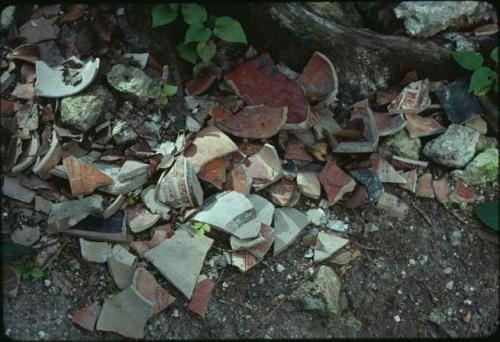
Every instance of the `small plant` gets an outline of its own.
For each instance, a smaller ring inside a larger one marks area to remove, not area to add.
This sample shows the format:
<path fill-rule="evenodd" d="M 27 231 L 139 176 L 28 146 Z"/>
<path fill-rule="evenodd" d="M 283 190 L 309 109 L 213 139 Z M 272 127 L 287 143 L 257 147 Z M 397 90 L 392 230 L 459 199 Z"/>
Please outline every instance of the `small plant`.
<path fill-rule="evenodd" d="M 469 92 L 473 92 L 477 96 L 482 96 L 487 94 L 493 87 L 495 84 L 495 92 L 498 92 L 498 84 L 497 75 L 495 71 L 488 67 L 483 65 L 484 59 L 482 55 L 475 52 L 460 51 L 452 53 L 452 55 L 456 62 L 462 67 L 467 70 L 473 71 L 469 86 Z M 495 62 L 495 67 L 498 62 L 498 47 L 495 47 L 490 54 L 491 59 Z"/>
<path fill-rule="evenodd" d="M 193 3 L 187 3 L 177 4 L 176 3 L 155 5 L 152 10 L 152 22 L 153 28 L 171 23 L 177 18 L 180 9 L 185 23 L 189 26 L 186 32 L 184 42 L 177 46 L 177 50 L 182 58 L 195 65 L 199 58 L 204 62 L 208 62 L 215 56 L 217 47 L 214 40 L 214 36 L 230 43 L 240 43 L 247 44 L 247 38 L 240 23 L 234 19 L 228 16 L 214 17 L 216 16 L 208 16 L 206 9 L 201 5 Z"/>
<path fill-rule="evenodd" d="M 166 105 L 169 101 L 169 97 L 173 96 L 177 91 L 178 87 L 173 85 L 167 85 L 163 86 L 155 83 L 149 87 L 147 94 L 148 97 L 152 99 L 158 100 L 161 105 Z"/>
<path fill-rule="evenodd" d="M 197 222 L 192 225 L 193 227 L 197 232 L 197 237 L 200 238 L 205 235 L 205 233 L 209 232 L 210 230 L 210 225 L 206 223 L 198 222 Z"/>
<path fill-rule="evenodd" d="M 23 280 L 27 280 L 30 277 L 37 279 L 43 277 L 44 273 L 42 269 L 33 265 L 34 264 L 30 261 L 26 261 L 26 262 L 15 267 L 16 271 L 20 273 Z"/>

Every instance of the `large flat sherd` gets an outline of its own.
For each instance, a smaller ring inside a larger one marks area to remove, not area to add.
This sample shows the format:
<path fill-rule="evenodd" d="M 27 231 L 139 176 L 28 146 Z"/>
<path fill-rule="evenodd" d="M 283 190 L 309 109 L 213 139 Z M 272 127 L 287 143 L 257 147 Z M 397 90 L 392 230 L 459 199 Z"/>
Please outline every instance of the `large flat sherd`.
<path fill-rule="evenodd" d="M 255 211 L 252 203 L 244 194 L 234 191 L 217 193 L 203 209 L 194 216 L 193 220 L 210 224 L 211 226 L 224 232 L 231 234 L 239 228 L 245 223 L 255 218 Z"/>
<path fill-rule="evenodd" d="M 165 309 L 175 301 L 175 297 L 171 295 L 158 284 L 154 276 L 144 268 L 140 267 L 135 270 L 131 286 L 141 295 L 147 300 L 153 303 L 152 314 L 154 315 L 159 313 Z"/>
<path fill-rule="evenodd" d="M 132 279 L 135 271 L 136 265 L 135 266 L 136 257 L 120 245 L 116 244 L 113 248 L 110 256 L 107 261 L 109 270 L 112 276 L 115 283 L 120 289 L 124 289 L 132 283 Z"/>
<path fill-rule="evenodd" d="M 97 330 L 114 332 L 126 337 L 135 338 L 143 338 L 144 334 L 144 329 L 146 321 L 152 316 L 153 303 L 145 298 L 134 288 L 130 286 L 110 298 L 106 299 L 103 306 L 97 322 Z"/>
<path fill-rule="evenodd" d="M 265 144 L 260 151 L 253 155 L 249 158 L 250 164 L 248 168 L 249 172 L 253 179 L 253 186 L 256 191 L 260 190 L 280 179 L 283 175 L 283 172 L 280 159 L 274 146 L 269 144 Z"/>
<path fill-rule="evenodd" d="M 194 289 L 206 255 L 213 243 L 213 240 L 205 236 L 198 238 L 194 236 L 186 230 L 178 230 L 173 237 L 164 241 L 154 248 L 144 253 L 144 257 L 151 262 L 162 274 L 169 281 L 181 292 L 188 298 L 191 298 Z"/>
<path fill-rule="evenodd" d="M 275 234 L 273 255 L 276 256 L 287 248 L 298 236 L 303 229 L 307 226 L 309 222 L 308 218 L 305 214 L 294 208 L 280 208 L 275 210 L 274 217 Z"/>
<path fill-rule="evenodd" d="M 307 171 L 305 172 L 297 172 L 297 180 L 298 190 L 304 195 L 310 198 L 315 199 L 319 199 L 321 195 L 321 186 L 317 172 Z"/>
<path fill-rule="evenodd" d="M 197 282 L 193 295 L 193 296 L 188 306 L 188 310 L 202 317 L 204 317 L 208 307 L 208 302 L 212 291 L 216 284 L 212 280 L 205 278 Z"/>
<path fill-rule="evenodd" d="M 252 203 L 255 211 L 255 218 L 245 223 L 232 233 L 236 237 L 240 239 L 244 239 L 255 238 L 261 230 L 261 224 L 264 224 L 270 226 L 272 221 L 275 208 L 273 204 L 263 197 L 255 194 L 250 194 L 252 195 L 247 195 L 248 200 Z"/>
<path fill-rule="evenodd" d="M 81 252 L 83 259 L 90 262 L 105 263 L 110 255 L 112 250 L 110 245 L 106 242 L 100 242 L 88 241 L 82 238 L 79 239 L 80 244 Z"/>
<path fill-rule="evenodd" d="M 327 195 L 329 205 L 332 205 L 342 198 L 343 195 L 347 192 L 351 192 L 354 190 L 356 183 L 353 178 L 348 175 L 341 170 L 336 164 L 329 160 L 323 169 L 319 174 L 319 180 L 323 186 Z"/>

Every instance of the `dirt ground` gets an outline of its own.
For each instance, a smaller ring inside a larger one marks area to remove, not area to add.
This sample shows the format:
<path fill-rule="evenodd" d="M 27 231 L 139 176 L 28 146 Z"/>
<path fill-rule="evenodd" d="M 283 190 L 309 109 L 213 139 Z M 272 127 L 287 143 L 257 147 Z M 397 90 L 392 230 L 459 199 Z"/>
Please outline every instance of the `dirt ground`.
<path fill-rule="evenodd" d="M 207 314 L 203 320 L 187 312 L 188 300 L 147 262 L 146 267 L 176 300 L 169 308 L 147 321 L 144 339 L 284 338 L 397 337 L 481 337 L 496 333 L 499 323 L 499 262 L 498 235 L 483 225 L 472 212 L 477 203 L 470 205 L 464 210 L 456 208 L 446 209 L 435 199 L 419 198 L 395 185 L 384 184 L 385 191 L 398 196 L 410 206 L 409 214 L 403 222 L 385 215 L 372 204 L 365 205 L 362 209 L 348 210 L 341 204 L 334 205 L 328 215 L 349 223 L 348 248 L 361 250 L 361 256 L 351 262 L 342 280 L 340 314 L 327 318 L 304 310 L 288 300 L 290 294 L 320 266 L 304 256 L 309 248 L 301 239 L 315 228 L 309 226 L 289 248 L 277 257 L 268 254 L 263 261 L 245 274 L 231 266 L 217 269 L 218 279 L 210 300 Z M 106 264 L 89 263 L 82 260 L 77 238 L 61 235 L 59 240 L 68 242 L 59 257 L 45 271 L 42 279 L 22 281 L 16 298 L 3 298 L 3 330 L 8 337 L 18 340 L 111 340 L 124 339 L 120 335 L 101 331 L 89 332 L 76 326 L 71 320 L 71 315 L 78 309 L 95 301 L 102 305 L 106 297 L 119 291 L 112 279 Z M 477 194 L 483 196 L 481 202 L 498 198 L 498 181 L 471 188 Z M 213 271 L 208 262 L 213 256 L 221 253 L 216 244 L 209 253 L 202 274 Z M 366 223 L 374 223 L 380 229 L 364 237 L 361 233 Z M 297 208 L 317 207 L 318 201 L 305 203 L 302 199 Z M 127 35 L 130 45 L 145 42 Z M 327 261 L 323 263 L 331 267 L 340 275 L 340 267 Z M 285 271 L 277 272 L 277 264 L 284 265 Z M 7 217 L 1 224 L 8 224 L 14 217 Z M 465 319 L 470 311 L 470 322 Z"/>
<path fill-rule="evenodd" d="M 310 275 L 310 268 L 318 269 L 310 259 L 304 257 L 308 247 L 302 242 L 302 237 L 311 227 L 284 253 L 275 258 L 268 255 L 263 262 L 245 274 L 230 266 L 219 270 L 219 280 L 210 300 L 208 313 L 203 321 L 187 312 L 187 300 L 150 265 L 147 267 L 167 290 L 177 298 L 173 305 L 148 321 L 145 331 L 145 339 L 246 338 L 317 338 L 340 337 L 462 337 L 487 336 L 496 332 L 499 323 L 498 300 L 498 238 L 479 222 L 470 209 L 446 209 L 435 200 L 418 198 L 402 189 L 386 185 L 386 191 L 397 194 L 411 206 L 408 217 L 402 222 L 389 218 L 371 205 L 359 210 L 348 210 L 335 205 L 331 212 L 337 217 L 349 222 L 351 249 L 359 248 L 363 254 L 352 262 L 343 280 L 340 300 L 342 313 L 328 319 L 303 310 L 288 300 L 288 295 Z M 95 301 L 102 303 L 106 296 L 118 291 L 105 265 L 87 263 L 81 260 L 77 238 L 63 237 L 69 241 L 60 256 L 48 269 L 42 279 L 21 282 L 17 298 L 4 298 L 4 328 L 8 336 L 17 339 L 79 340 L 120 339 L 119 335 L 103 332 L 87 332 L 72 323 L 70 317 L 75 310 Z M 497 196 L 498 186 L 497 182 L 475 189 L 487 200 Z M 365 238 L 355 232 L 368 222 L 374 223 L 380 228 Z M 434 311 L 442 313 L 443 317 L 440 324 L 433 323 L 428 316 Z M 413 205 L 421 208 L 432 221 L 431 227 Z M 275 266 L 280 262 L 286 270 L 278 274 Z M 469 311 L 472 315 L 470 323 L 463 321 Z M 207 260 L 218 253 L 216 248 L 209 253 Z M 461 237 L 453 238 L 453 230 L 459 230 Z M 450 290 L 445 287 L 451 280 L 454 284 Z M 212 268 L 206 264 L 201 273 Z M 325 262 L 338 271 L 340 267 Z M 60 275 L 67 283 L 61 286 Z"/>

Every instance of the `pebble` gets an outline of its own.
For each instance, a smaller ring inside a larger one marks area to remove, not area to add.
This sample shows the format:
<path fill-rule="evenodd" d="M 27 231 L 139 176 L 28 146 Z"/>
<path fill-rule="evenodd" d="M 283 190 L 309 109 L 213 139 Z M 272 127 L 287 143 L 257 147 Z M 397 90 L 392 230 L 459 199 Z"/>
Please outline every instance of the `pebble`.
<path fill-rule="evenodd" d="M 417 262 L 413 259 L 409 259 L 410 266 L 411 265 L 415 265 L 416 263 Z"/>
<path fill-rule="evenodd" d="M 290 274 L 288 274 L 287 277 L 288 280 L 291 280 L 292 279 L 292 275 Z"/>
<path fill-rule="evenodd" d="M 450 274 L 452 273 L 452 269 L 451 267 L 447 267 L 444 269 L 444 273 L 446 274 Z"/>
<path fill-rule="evenodd" d="M 285 269 L 286 268 L 282 265 L 278 263 L 276 267 L 277 272 L 280 273 L 284 271 Z"/>
<path fill-rule="evenodd" d="M 447 288 L 445 289 L 451 290 L 453 289 L 454 281 L 448 281 L 450 282 L 446 283 L 445 287 Z"/>
<path fill-rule="evenodd" d="M 304 257 L 307 258 L 313 258 L 314 254 L 315 253 L 311 250 L 313 249 L 309 249 L 305 254 Z"/>
<path fill-rule="evenodd" d="M 396 322 L 400 322 L 401 320 L 400 316 L 398 315 L 397 315 L 393 317 Z"/>
<path fill-rule="evenodd" d="M 45 279 L 44 282 L 45 286 L 48 287 L 51 285 L 51 281 L 49 279 Z"/>
<path fill-rule="evenodd" d="M 179 311 L 176 309 L 175 309 L 172 314 L 172 317 L 178 318 L 180 315 L 179 316 Z"/>
<path fill-rule="evenodd" d="M 43 331 L 42 330 L 38 332 L 39 337 L 41 338 L 45 338 L 47 334 Z"/>
<path fill-rule="evenodd" d="M 259 284 L 263 284 L 264 283 L 264 279 L 265 278 L 261 277 L 259 279 Z"/>
<path fill-rule="evenodd" d="M 467 305 L 472 305 L 472 301 L 468 299 L 466 299 L 465 301 L 464 299 L 464 304 Z"/>
<path fill-rule="evenodd" d="M 7 328 L 5 332 L 6 335 L 10 335 L 11 331 L 12 331 L 11 328 Z"/>
<path fill-rule="evenodd" d="M 224 288 L 228 288 L 229 286 L 230 285 L 226 282 L 223 282 L 222 287 Z"/>

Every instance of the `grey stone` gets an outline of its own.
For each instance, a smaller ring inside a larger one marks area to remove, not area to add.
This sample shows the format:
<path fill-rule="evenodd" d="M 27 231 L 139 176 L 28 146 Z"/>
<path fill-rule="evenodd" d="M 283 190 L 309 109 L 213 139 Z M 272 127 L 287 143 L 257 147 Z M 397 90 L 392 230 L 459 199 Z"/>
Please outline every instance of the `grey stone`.
<path fill-rule="evenodd" d="M 325 260 L 331 256 L 336 252 L 347 244 L 350 241 L 334 235 L 323 232 L 319 232 L 317 239 L 317 244 L 314 251 L 314 262 L 321 262 Z"/>
<path fill-rule="evenodd" d="M 248 221 L 243 224 L 237 229 L 232 233 L 236 238 L 242 239 L 246 239 L 255 238 L 259 233 L 261 229 L 261 224 L 263 223 L 270 227 L 272 221 L 275 208 L 273 204 L 266 199 L 258 195 L 254 194 L 249 194 L 251 195 L 246 195 L 247 199 L 251 202 L 254 208 L 255 212 L 255 218 Z"/>
<path fill-rule="evenodd" d="M 309 281 L 304 283 L 296 290 L 291 294 L 291 299 L 301 304 L 305 310 L 313 311 L 317 312 L 323 316 L 331 316 L 340 312 L 340 295 L 341 283 L 339 278 L 335 272 L 329 267 L 322 265 L 317 272 L 314 281 Z"/>
<path fill-rule="evenodd" d="M 159 270 L 161 274 L 189 299 L 192 295 L 205 258 L 208 251 L 213 244 L 213 240 L 205 236 L 196 237 L 186 230 L 182 229 L 176 231 L 173 237 L 163 241 L 162 243 L 144 253 L 144 257 L 151 262 Z"/>
<path fill-rule="evenodd" d="M 186 129 L 191 132 L 198 132 L 201 128 L 201 126 L 199 122 L 197 121 L 192 117 L 188 115 L 186 118 Z"/>
<path fill-rule="evenodd" d="M 101 310 L 96 327 L 97 330 L 106 331 L 111 331 L 130 338 L 144 338 L 144 329 L 146 322 L 153 314 L 153 303 L 145 298 L 133 287 L 130 286 L 110 298 L 106 299 Z"/>
<path fill-rule="evenodd" d="M 497 148 L 498 144 L 497 138 L 493 137 L 487 137 L 483 135 L 480 135 L 476 147 L 476 153 L 481 152 L 489 148 Z"/>
<path fill-rule="evenodd" d="M 133 96 L 140 104 L 145 104 L 148 99 L 147 94 L 152 81 L 149 76 L 139 69 L 134 67 L 121 64 L 115 64 L 107 74 L 106 76 L 109 84 L 114 88 L 125 95 Z"/>
<path fill-rule="evenodd" d="M 409 209 L 407 204 L 403 202 L 397 197 L 393 195 L 386 192 L 383 192 L 379 199 L 377 203 L 377 208 L 382 210 L 390 216 L 395 217 L 403 221 L 406 217 Z"/>
<path fill-rule="evenodd" d="M 49 214 L 53 204 L 53 202 L 47 200 L 40 196 L 35 196 L 35 210 L 38 211 L 42 212 L 48 215 Z"/>
<path fill-rule="evenodd" d="M 454 1 L 403 1 L 393 10 L 397 18 L 403 18 L 407 33 L 412 36 L 422 38 L 427 38 L 435 34 L 448 28 L 465 28 L 492 18 L 496 17 L 494 9 L 491 5 L 485 2 L 471 1 L 462 1 L 458 2 Z"/>
<path fill-rule="evenodd" d="M 294 242 L 303 229 L 308 225 L 309 221 L 307 216 L 295 208 L 280 208 L 275 210 L 274 217 L 275 236 L 273 254 L 276 256 L 287 248 L 290 244 Z"/>
<path fill-rule="evenodd" d="M 106 242 L 99 242 L 89 241 L 82 238 L 79 239 L 80 245 L 81 253 L 84 260 L 91 262 L 101 263 L 105 263 L 108 259 L 111 254 L 112 250 L 110 244 Z"/>
<path fill-rule="evenodd" d="M 325 213 L 323 209 L 319 208 L 315 208 L 317 209 L 309 209 L 306 213 L 310 223 L 316 226 L 322 226 L 327 223 L 327 218 Z"/>
<path fill-rule="evenodd" d="M 113 124 L 112 131 L 112 135 L 116 144 L 123 145 L 134 142 L 137 140 L 138 135 L 129 123 L 122 120 L 120 120 Z"/>
<path fill-rule="evenodd" d="M 48 218 L 48 233 L 55 233 L 68 229 L 84 219 L 91 214 L 96 214 L 103 211 L 103 198 L 99 195 L 92 195 L 82 199 L 57 203 L 53 205 Z"/>
<path fill-rule="evenodd" d="M 99 123 L 103 119 L 103 115 L 106 111 L 110 111 L 114 106 L 114 100 L 112 94 L 105 88 L 101 86 L 97 86 L 81 95 L 66 97 L 61 101 L 61 122 L 66 125 L 79 130 L 85 132 Z"/>
<path fill-rule="evenodd" d="M 498 176 L 499 162 L 499 156 L 498 149 L 494 148 L 489 148 L 475 157 L 466 167 L 464 170 L 455 170 L 450 173 L 455 178 L 460 180 L 469 185 L 477 185 L 496 180 Z"/>
<path fill-rule="evenodd" d="M 407 158 L 412 159 L 418 160 L 419 158 L 421 143 L 419 138 L 410 138 L 406 130 L 402 130 L 394 135 L 386 139 L 383 145 L 383 148 L 386 149 L 395 155 Z"/>
<path fill-rule="evenodd" d="M 237 230 L 245 223 L 255 218 L 256 216 L 256 212 L 252 203 L 244 194 L 233 191 L 225 191 L 215 195 L 207 205 L 191 219 L 209 224 L 213 227 L 227 233 L 232 234 Z"/>
<path fill-rule="evenodd" d="M 474 157 L 476 145 L 480 135 L 478 132 L 470 128 L 455 124 L 451 124 L 448 128 L 446 132 L 435 139 L 428 142 L 423 149 L 423 154 L 437 163 L 446 166 L 459 168 L 463 167 Z"/>
<path fill-rule="evenodd" d="M 14 243 L 26 246 L 31 246 L 40 239 L 40 226 L 35 226 L 33 227 L 22 225 L 20 229 L 15 230 L 11 235 L 11 239 Z"/>
<path fill-rule="evenodd" d="M 124 248 L 120 245 L 116 244 L 113 248 L 110 255 L 107 260 L 109 270 L 114 280 L 116 285 L 121 289 L 123 289 L 130 285 L 132 282 L 136 267 L 136 256 L 130 253 Z"/>
<path fill-rule="evenodd" d="M 347 231 L 349 225 L 340 220 L 330 219 L 332 220 L 328 220 L 327 224 L 327 228 L 332 230 L 344 232 Z"/>

